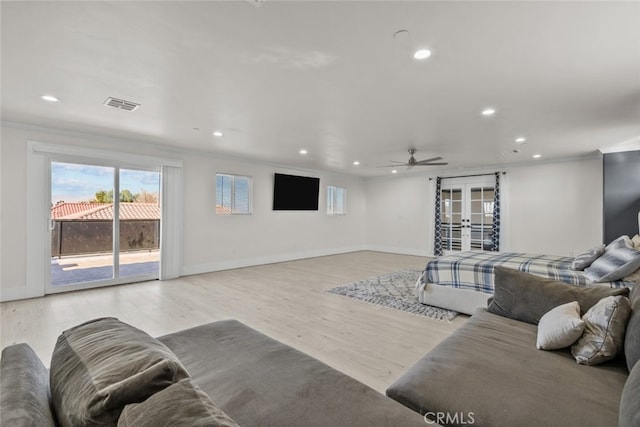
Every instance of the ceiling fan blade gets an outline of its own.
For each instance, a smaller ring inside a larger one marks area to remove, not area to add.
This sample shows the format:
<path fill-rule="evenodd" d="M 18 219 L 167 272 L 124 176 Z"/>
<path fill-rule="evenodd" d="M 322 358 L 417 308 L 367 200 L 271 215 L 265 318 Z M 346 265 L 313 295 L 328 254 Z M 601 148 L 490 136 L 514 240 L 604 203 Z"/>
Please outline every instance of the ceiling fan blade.
<path fill-rule="evenodd" d="M 436 157 L 428 159 L 418 161 L 417 163 L 424 163 L 431 162 L 444 159 L 441 157 Z"/>
<path fill-rule="evenodd" d="M 433 166 L 444 165 L 448 165 L 448 163 L 446 162 L 429 163 L 421 162 L 417 162 L 416 165 L 421 166 Z"/>
<path fill-rule="evenodd" d="M 387 165 L 377 166 L 377 168 L 390 167 L 408 166 L 409 166 L 408 164 L 404 163 L 396 165 Z"/>
<path fill-rule="evenodd" d="M 393 163 L 406 164 L 406 162 L 402 161 L 389 160 L 388 162 Z"/>

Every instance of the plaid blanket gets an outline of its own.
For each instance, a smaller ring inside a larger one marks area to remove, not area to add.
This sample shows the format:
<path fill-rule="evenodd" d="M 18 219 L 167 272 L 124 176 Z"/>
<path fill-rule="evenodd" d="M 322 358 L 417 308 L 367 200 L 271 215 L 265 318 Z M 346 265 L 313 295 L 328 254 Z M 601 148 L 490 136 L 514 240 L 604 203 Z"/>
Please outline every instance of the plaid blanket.
<path fill-rule="evenodd" d="M 549 255 L 542 255 L 518 253 L 476 252 L 462 252 L 462 253 L 445 256 L 434 259 L 427 263 L 422 281 L 428 283 L 478 291 L 490 294 L 494 294 L 494 277 L 493 270 L 496 265 L 519 270 L 539 276 L 579 286 L 608 285 L 612 287 L 623 287 L 631 284 L 620 280 L 613 282 L 595 284 L 588 280 L 584 272 L 572 270 L 569 267 L 574 258 Z"/>

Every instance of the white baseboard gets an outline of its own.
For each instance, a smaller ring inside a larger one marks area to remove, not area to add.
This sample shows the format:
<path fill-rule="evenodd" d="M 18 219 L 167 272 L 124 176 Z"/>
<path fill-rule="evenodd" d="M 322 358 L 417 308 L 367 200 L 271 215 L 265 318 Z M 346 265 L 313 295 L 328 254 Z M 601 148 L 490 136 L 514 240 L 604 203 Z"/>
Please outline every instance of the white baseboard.
<path fill-rule="evenodd" d="M 5 302 L 26 299 L 40 297 L 44 296 L 44 289 L 31 289 L 25 286 L 23 287 L 16 287 L 4 289 L 0 289 L 0 302 Z"/>
<path fill-rule="evenodd" d="M 427 249 L 403 248 L 375 245 L 367 245 L 365 250 L 390 253 L 406 255 L 419 256 L 423 257 L 434 256 L 429 254 Z"/>
<path fill-rule="evenodd" d="M 219 262 L 195 265 L 184 265 L 182 272 L 182 276 L 192 275 L 232 269 L 290 261 L 352 252 L 367 250 L 369 249 L 364 245 L 356 246 L 328 249 L 297 253 L 273 255 L 269 256 L 239 259 Z"/>

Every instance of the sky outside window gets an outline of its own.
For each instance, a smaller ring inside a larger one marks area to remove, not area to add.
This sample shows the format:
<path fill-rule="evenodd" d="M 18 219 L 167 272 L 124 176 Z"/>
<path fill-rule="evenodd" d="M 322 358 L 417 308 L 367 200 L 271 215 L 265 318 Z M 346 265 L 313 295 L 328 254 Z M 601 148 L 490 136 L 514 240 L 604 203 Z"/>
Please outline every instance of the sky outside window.
<path fill-rule="evenodd" d="M 101 190 L 108 191 L 113 189 L 113 180 L 115 169 L 111 167 L 51 162 L 51 200 L 54 205 L 58 202 L 77 202 L 90 201 L 95 198 L 96 192 Z M 153 171 L 145 171 L 122 169 L 120 175 L 120 190 L 128 190 L 133 194 L 144 191 L 158 195 L 160 184 L 160 173 Z"/>

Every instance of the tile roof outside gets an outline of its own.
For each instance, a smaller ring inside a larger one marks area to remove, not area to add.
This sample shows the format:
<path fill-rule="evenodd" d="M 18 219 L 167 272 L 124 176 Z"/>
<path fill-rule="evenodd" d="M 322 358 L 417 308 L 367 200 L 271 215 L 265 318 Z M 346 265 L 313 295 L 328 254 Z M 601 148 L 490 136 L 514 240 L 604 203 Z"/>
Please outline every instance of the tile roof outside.
<path fill-rule="evenodd" d="M 63 202 L 56 205 L 51 208 L 51 215 L 52 219 L 57 219 L 71 216 L 76 215 L 82 212 L 100 207 L 104 205 L 103 203 L 91 203 L 87 202 L 73 203 L 69 203 Z"/>
<path fill-rule="evenodd" d="M 52 219 L 79 220 L 113 220 L 113 203 L 62 203 L 52 207 Z M 160 205 L 153 203 L 137 203 L 120 203 L 120 220 L 153 220 L 160 219 Z M 62 206 L 64 205 L 77 205 L 75 206 Z"/>

